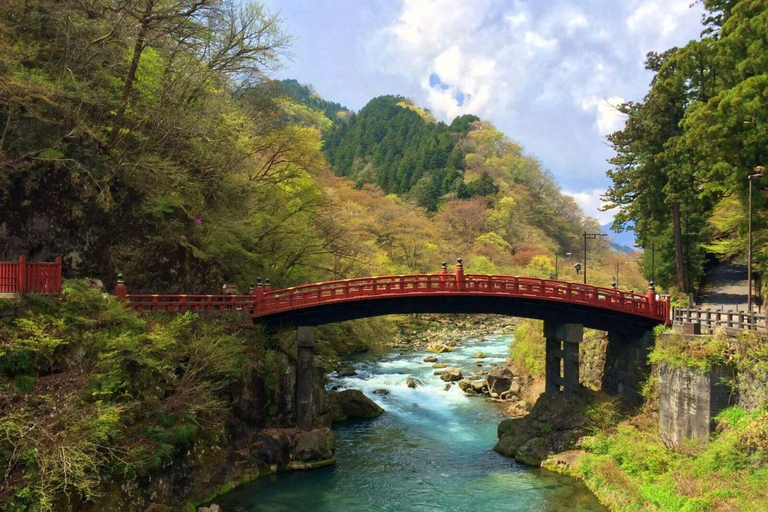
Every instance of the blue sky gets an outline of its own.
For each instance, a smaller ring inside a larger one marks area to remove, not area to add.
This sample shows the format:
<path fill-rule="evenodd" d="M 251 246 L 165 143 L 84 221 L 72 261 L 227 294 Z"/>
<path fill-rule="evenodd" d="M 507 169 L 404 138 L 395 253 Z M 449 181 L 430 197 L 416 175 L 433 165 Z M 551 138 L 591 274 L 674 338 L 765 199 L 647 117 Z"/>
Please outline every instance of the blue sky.
<path fill-rule="evenodd" d="M 359 111 L 371 98 L 384 94 L 401 94 L 430 109 L 438 118 L 446 121 L 468 112 L 490 121 L 539 159 L 551 171 L 566 193 L 573 195 L 589 214 L 606 223 L 613 214 L 598 212 L 599 196 L 608 185 L 606 160 L 612 154 L 604 135 L 621 128 L 623 119 L 612 106 L 626 100 L 639 100 L 646 93 L 651 76 L 642 66 L 648 51 L 661 51 L 699 37 L 702 8 L 691 0 L 358 0 L 327 0 L 323 1 L 267 0 L 267 7 L 281 13 L 286 31 L 294 36 L 293 56 L 277 74 L 278 78 L 293 78 L 313 86 L 321 96 Z"/>

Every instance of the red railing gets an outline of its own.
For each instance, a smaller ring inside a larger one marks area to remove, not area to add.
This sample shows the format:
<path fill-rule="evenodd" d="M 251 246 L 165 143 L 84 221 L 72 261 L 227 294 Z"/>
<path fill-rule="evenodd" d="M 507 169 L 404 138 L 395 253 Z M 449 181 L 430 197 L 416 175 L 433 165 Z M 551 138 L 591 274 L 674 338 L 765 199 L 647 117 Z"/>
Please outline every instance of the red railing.
<path fill-rule="evenodd" d="M 669 300 L 665 297 L 657 297 L 654 291 L 645 295 L 589 285 L 546 279 L 500 275 L 462 274 L 457 272 L 456 276 L 448 273 L 371 277 L 312 284 L 280 290 L 262 292 L 257 288 L 253 314 L 256 318 L 322 304 L 363 300 L 375 297 L 383 297 L 421 295 L 493 295 L 524 298 L 535 298 L 568 303 L 581 304 L 637 315 L 668 323 L 669 319 Z"/>
<path fill-rule="evenodd" d="M 252 295 L 164 295 L 142 294 L 131 294 L 124 296 L 127 306 L 139 312 L 184 312 L 189 311 L 193 312 L 208 311 L 249 311 L 253 310 L 256 298 Z"/>
<path fill-rule="evenodd" d="M 17 294 L 61 294 L 62 278 L 62 267 L 61 258 L 56 258 L 55 263 L 45 263 L 27 262 L 25 256 L 20 256 L 18 262 L 0 262 L 0 293 Z"/>
<path fill-rule="evenodd" d="M 651 290 L 646 295 L 595 286 L 548 279 L 499 275 L 464 274 L 460 266 L 454 275 L 445 271 L 435 274 L 421 274 L 360 278 L 312 284 L 272 291 L 269 286 L 257 286 L 247 295 L 128 295 L 120 277 L 114 292 L 127 306 L 140 312 L 147 311 L 179 312 L 190 311 L 237 311 L 250 310 L 254 319 L 324 304 L 351 302 L 389 297 L 421 295 L 426 296 L 500 296 L 538 299 L 567 303 L 587 305 L 603 309 L 622 312 L 651 319 L 668 324 L 670 316 L 669 297 L 659 297 Z"/>

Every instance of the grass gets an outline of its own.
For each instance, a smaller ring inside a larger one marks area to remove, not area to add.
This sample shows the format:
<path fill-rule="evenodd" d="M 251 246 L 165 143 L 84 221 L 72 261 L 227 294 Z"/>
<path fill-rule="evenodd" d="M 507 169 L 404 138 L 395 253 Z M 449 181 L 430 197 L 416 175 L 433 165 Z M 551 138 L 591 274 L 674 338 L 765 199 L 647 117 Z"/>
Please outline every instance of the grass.
<path fill-rule="evenodd" d="M 747 511 L 768 509 L 768 467 L 766 463 L 768 444 L 765 434 L 768 429 L 768 411 L 748 412 L 734 406 L 718 416 L 718 432 L 706 446 L 690 444 L 671 451 L 661 443 L 654 421 L 641 422 L 635 417 L 623 422 L 613 431 L 603 431 L 588 439 L 584 444 L 585 454 L 572 471 L 582 478 L 598 497 L 614 511 Z"/>

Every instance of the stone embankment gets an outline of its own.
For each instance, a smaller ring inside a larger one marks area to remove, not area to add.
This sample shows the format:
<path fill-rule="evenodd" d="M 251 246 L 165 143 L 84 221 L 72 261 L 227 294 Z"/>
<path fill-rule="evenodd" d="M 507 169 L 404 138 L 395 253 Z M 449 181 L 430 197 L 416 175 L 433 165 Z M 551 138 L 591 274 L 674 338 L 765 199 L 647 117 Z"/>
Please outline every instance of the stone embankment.
<path fill-rule="evenodd" d="M 401 327 L 399 331 L 387 345 L 391 348 L 401 350 L 426 350 L 436 353 L 451 351 L 447 349 L 469 338 L 480 338 L 489 334 L 503 334 L 512 333 L 516 324 L 513 318 L 494 315 L 424 315 L 420 318 L 427 324 L 414 324 Z"/>

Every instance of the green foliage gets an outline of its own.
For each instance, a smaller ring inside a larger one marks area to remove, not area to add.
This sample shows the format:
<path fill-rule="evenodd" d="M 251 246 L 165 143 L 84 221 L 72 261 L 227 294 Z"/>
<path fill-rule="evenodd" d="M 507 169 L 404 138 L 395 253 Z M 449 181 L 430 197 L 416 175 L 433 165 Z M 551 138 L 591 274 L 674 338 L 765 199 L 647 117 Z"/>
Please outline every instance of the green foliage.
<path fill-rule="evenodd" d="M 754 510 L 764 508 L 765 500 L 763 490 L 766 483 L 765 433 L 768 428 L 768 414 L 764 411 L 748 412 L 738 407 L 732 407 L 717 415 L 718 432 L 707 445 L 686 444 L 675 451 L 667 449 L 660 442 L 655 421 L 634 420 L 621 423 L 618 429 L 599 432 L 582 443 L 587 454 L 578 462 L 576 472 L 603 501 L 618 511 L 674 510 L 687 511 L 712 510 Z M 647 425 L 639 429 L 636 424 Z"/>
<path fill-rule="evenodd" d="M 678 367 L 692 368 L 702 372 L 708 371 L 711 367 L 726 363 L 730 358 L 732 348 L 726 338 L 692 338 L 677 334 L 669 334 L 658 337 L 654 349 L 649 355 L 649 362 L 654 364 L 665 363 Z"/>
<path fill-rule="evenodd" d="M 0 465 L 9 469 L 10 481 L 19 483 L 14 497 L 4 510 L 59 511 L 63 499 L 75 503 L 99 498 L 108 475 L 152 475 L 205 439 L 212 441 L 222 434 L 229 407 L 222 390 L 242 377 L 243 367 L 254 354 L 264 350 L 262 338 L 248 325 L 244 331 L 229 319 L 202 319 L 192 314 L 143 318 L 124 309 L 115 299 L 106 299 L 86 281 L 67 281 L 61 298 L 30 305 L 22 316 L 1 328 L 0 396 L 18 405 L 0 419 Z M 285 369 L 268 369 L 281 376 Z"/>
<path fill-rule="evenodd" d="M 541 321 L 528 319 L 521 319 L 514 331 L 514 341 L 511 347 L 513 365 L 517 371 L 539 378 L 544 378 L 545 344 L 543 336 L 543 325 Z"/>

